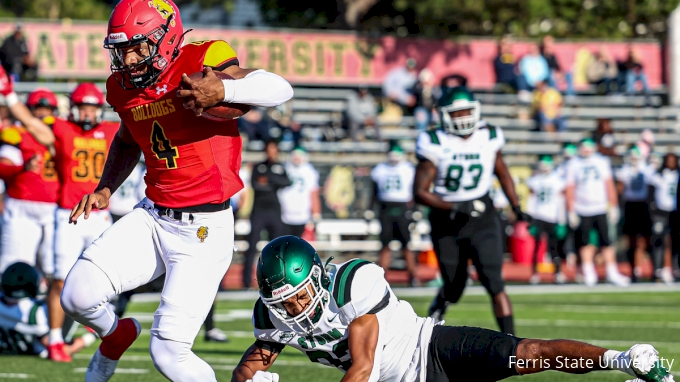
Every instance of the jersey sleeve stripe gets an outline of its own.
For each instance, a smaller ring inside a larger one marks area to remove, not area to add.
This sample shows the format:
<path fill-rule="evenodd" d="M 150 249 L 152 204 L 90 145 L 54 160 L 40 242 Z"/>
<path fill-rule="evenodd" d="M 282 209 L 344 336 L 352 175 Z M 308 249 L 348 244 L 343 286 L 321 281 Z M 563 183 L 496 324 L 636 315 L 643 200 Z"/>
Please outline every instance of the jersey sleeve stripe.
<path fill-rule="evenodd" d="M 436 145 L 439 145 L 440 143 L 439 139 L 436 133 L 436 130 L 429 130 L 428 133 L 431 139 L 431 142 Z"/>
<path fill-rule="evenodd" d="M 29 325 L 36 325 L 37 323 L 37 314 L 38 308 L 39 310 L 42 305 L 42 303 L 35 303 L 31 309 L 29 315 Z"/>
<path fill-rule="evenodd" d="M 369 261 L 356 259 L 352 261 L 339 270 L 333 290 L 333 296 L 338 306 L 341 307 L 345 305 L 351 301 L 351 287 L 349 287 L 358 269 L 368 264 L 372 264 Z"/>
<path fill-rule="evenodd" d="M 369 311 L 368 310 L 367 314 L 377 314 L 389 305 L 390 297 L 390 295 L 389 290 L 386 290 L 385 294 L 382 300 L 373 308 Z"/>
<path fill-rule="evenodd" d="M 254 307 L 253 316 L 253 320 L 256 328 L 261 330 L 274 329 L 275 328 L 269 316 L 269 310 L 262 301 L 259 297 Z"/>

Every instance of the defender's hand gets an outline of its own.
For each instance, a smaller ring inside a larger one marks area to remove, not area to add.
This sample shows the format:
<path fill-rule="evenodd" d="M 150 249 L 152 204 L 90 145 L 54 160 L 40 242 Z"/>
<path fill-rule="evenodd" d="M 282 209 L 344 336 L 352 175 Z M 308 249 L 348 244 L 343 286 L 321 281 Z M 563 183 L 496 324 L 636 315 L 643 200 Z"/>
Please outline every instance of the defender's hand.
<path fill-rule="evenodd" d="M 247 382 L 279 382 L 279 376 L 277 373 L 273 373 L 260 370 L 256 371 L 252 378 L 252 379 L 247 380 Z"/>
<path fill-rule="evenodd" d="M 79 203 L 73 208 L 69 218 L 69 223 L 77 224 L 77 218 L 84 213 L 85 220 L 89 218 L 89 215 L 93 208 L 100 209 L 104 209 L 108 207 L 111 194 L 108 189 L 103 189 L 90 194 L 85 195 Z"/>
<path fill-rule="evenodd" d="M 215 74 L 210 67 L 205 67 L 203 71 L 203 78 L 195 81 L 188 77 L 186 73 L 182 75 L 182 89 L 177 91 L 177 96 L 187 98 L 184 104 L 185 109 L 194 109 L 196 116 L 200 116 L 205 108 L 211 107 L 224 100 L 224 86 L 221 80 Z"/>

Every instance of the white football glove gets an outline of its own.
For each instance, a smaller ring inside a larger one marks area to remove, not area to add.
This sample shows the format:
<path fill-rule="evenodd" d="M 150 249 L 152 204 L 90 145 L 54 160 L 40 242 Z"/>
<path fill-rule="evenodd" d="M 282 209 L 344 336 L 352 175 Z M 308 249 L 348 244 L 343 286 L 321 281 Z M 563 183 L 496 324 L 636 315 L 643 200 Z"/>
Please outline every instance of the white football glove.
<path fill-rule="evenodd" d="M 279 382 L 279 375 L 276 373 L 272 373 L 264 371 L 256 371 L 252 378 L 253 379 L 249 379 L 245 382 Z"/>
<path fill-rule="evenodd" d="M 580 223 L 580 218 L 576 212 L 572 211 L 568 213 L 568 221 L 569 225 L 572 230 L 576 230 L 579 227 Z"/>
<path fill-rule="evenodd" d="M 610 207 L 607 212 L 607 215 L 608 223 L 612 225 L 616 225 L 619 223 L 620 217 L 620 212 L 618 207 Z"/>

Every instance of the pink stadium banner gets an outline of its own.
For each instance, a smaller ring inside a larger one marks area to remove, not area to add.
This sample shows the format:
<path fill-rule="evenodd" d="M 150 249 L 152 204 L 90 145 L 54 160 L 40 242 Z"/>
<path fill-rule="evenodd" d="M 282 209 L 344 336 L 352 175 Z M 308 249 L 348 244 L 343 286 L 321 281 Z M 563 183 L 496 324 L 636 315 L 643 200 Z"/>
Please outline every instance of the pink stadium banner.
<path fill-rule="evenodd" d="M 388 71 L 405 63 L 408 57 L 416 58 L 419 68 L 430 68 L 437 78 L 456 73 L 466 76 L 472 88 L 487 88 L 493 86 L 495 79 L 493 61 L 497 53 L 496 40 L 468 39 L 456 41 L 385 37 L 372 39 L 345 32 L 341 33 L 277 31 L 266 31 L 196 28 L 186 36 L 188 42 L 211 39 L 221 39 L 230 43 L 236 50 L 242 66 L 263 68 L 280 74 L 295 84 L 341 85 L 380 84 Z M 109 55 L 102 45 L 107 25 L 96 23 L 49 23 L 27 22 L 24 26 L 31 55 L 37 58 L 40 66 L 40 75 L 45 78 L 104 79 L 109 73 Z M 625 60 L 628 43 L 620 42 L 556 42 L 556 55 L 563 69 L 572 72 L 577 86 L 585 83 L 585 66 L 593 52 L 603 47 L 617 60 Z M 662 53 L 660 43 L 641 42 L 632 44 L 641 54 L 650 87 L 655 88 L 662 84 Z M 529 42 L 516 42 L 513 47 L 517 60 L 529 49 Z M 0 36 L 8 36 L 14 28 L 14 23 L 0 23 Z"/>

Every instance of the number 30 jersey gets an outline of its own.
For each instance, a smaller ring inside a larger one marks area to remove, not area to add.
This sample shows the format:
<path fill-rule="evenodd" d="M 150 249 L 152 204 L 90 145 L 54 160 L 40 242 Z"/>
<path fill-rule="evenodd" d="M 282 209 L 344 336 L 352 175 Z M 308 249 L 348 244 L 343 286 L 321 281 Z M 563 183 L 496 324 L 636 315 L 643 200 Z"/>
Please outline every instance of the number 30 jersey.
<path fill-rule="evenodd" d="M 480 126 L 468 139 L 447 133 L 440 129 L 421 132 L 416 143 L 416 157 L 431 161 L 437 168 L 437 174 L 434 184 L 434 193 L 440 196 L 444 201 L 453 202 L 470 201 L 481 197 L 488 193 L 491 188 L 497 154 L 505 143 L 504 135 L 501 129 L 481 121 Z"/>
<path fill-rule="evenodd" d="M 319 325 L 310 335 L 299 335 L 282 322 L 258 299 L 255 305 L 253 315 L 254 333 L 257 340 L 268 342 L 274 342 L 296 348 L 306 354 L 311 361 L 334 367 L 345 372 L 352 366 L 352 359 L 349 351 L 348 326 L 353 320 L 366 314 L 375 314 L 380 324 L 373 369 L 369 381 L 388 381 L 392 382 L 409 381 L 420 381 L 418 375 L 422 369 L 434 324 L 432 319 L 418 317 L 409 303 L 397 299 L 384 277 L 384 270 L 373 263 L 364 260 L 354 259 L 342 264 L 328 266 L 331 280 L 331 300 L 328 307 L 324 312 Z"/>
<path fill-rule="evenodd" d="M 172 208 L 179 208 L 207 204 L 218 204 L 224 202 L 244 187 L 239 175 L 242 146 L 236 120 L 217 121 L 195 116 L 194 112 L 183 107 L 184 99 L 176 96 L 183 73 L 189 74 L 202 71 L 205 65 L 219 70 L 238 63 L 235 52 L 226 42 L 215 40 L 189 43 L 182 47 L 179 54 L 160 76 L 155 84 L 143 89 L 124 90 L 113 75 L 107 79 L 107 100 L 118 114 L 143 152 L 147 168 L 146 183 L 146 196 L 155 203 Z"/>
<path fill-rule="evenodd" d="M 53 128 L 55 139 L 55 165 L 61 185 L 58 202 L 59 208 L 72 209 L 87 194 L 93 192 L 100 181 L 110 146 L 119 129 L 119 123 L 104 121 L 88 131 L 83 130 L 80 125 L 61 119 L 56 119 Z"/>

